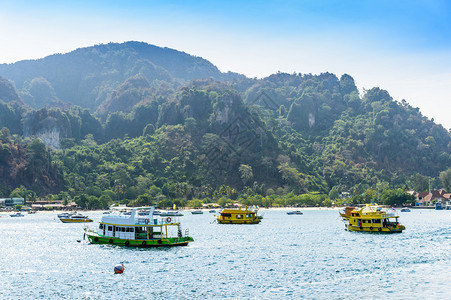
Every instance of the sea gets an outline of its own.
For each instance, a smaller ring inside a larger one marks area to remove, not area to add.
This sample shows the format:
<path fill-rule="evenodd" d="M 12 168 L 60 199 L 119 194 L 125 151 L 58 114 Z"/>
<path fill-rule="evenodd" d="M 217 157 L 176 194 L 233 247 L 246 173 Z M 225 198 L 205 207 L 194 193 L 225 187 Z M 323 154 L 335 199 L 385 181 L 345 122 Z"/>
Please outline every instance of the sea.
<path fill-rule="evenodd" d="M 303 215 L 286 215 L 287 210 L 260 210 L 264 217 L 261 223 L 256 225 L 228 225 L 214 223 L 214 214 L 207 212 L 201 215 L 193 215 L 186 210 L 180 219 L 184 230 L 188 229 L 195 241 L 184 247 L 160 248 L 137 248 L 90 244 L 84 239 L 83 224 L 64 224 L 59 221 L 56 213 L 39 213 L 21 218 L 12 218 L 6 213 L 0 214 L 0 299 L 291 299 L 451 299 L 451 211 L 417 210 L 400 214 L 400 222 L 406 226 L 406 231 L 396 234 L 373 234 L 346 231 L 337 210 L 305 210 Z M 91 212 L 87 215 L 95 220 L 87 226 L 95 228 L 103 212 Z M 113 270 L 116 264 L 124 264 L 124 274 L 115 274 Z"/>

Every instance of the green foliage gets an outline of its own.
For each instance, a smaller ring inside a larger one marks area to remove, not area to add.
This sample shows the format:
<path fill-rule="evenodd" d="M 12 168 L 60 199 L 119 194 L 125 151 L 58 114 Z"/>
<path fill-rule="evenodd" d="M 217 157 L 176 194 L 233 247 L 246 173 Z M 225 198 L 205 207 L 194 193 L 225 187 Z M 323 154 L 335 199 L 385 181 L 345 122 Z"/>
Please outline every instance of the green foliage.
<path fill-rule="evenodd" d="M 193 199 L 193 200 L 188 201 L 186 205 L 188 206 L 186 207 L 197 208 L 202 208 L 203 206 L 203 204 L 201 200 L 197 199 Z"/>
<path fill-rule="evenodd" d="M 451 168 L 448 168 L 448 169 L 442 172 L 440 172 L 440 176 L 439 177 L 442 184 L 442 186 L 446 191 L 450 192 L 451 190 Z"/>
<path fill-rule="evenodd" d="M 381 196 L 381 197 L 383 204 L 391 206 L 401 206 L 405 204 L 411 204 L 414 200 L 414 196 L 409 194 L 408 194 L 401 189 L 398 189 L 394 190 L 384 190 Z"/>

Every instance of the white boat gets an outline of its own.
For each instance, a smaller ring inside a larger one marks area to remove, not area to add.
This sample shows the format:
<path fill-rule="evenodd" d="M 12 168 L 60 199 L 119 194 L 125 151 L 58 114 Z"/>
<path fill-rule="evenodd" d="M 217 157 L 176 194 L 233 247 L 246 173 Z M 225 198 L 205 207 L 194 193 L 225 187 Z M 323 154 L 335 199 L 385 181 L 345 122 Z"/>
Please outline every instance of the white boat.
<path fill-rule="evenodd" d="M 61 222 L 66 223 L 81 223 L 88 222 L 92 222 L 94 221 L 86 216 L 79 214 L 73 214 L 68 217 L 66 217 L 60 218 Z"/>
<path fill-rule="evenodd" d="M 163 217 L 169 216 L 170 217 L 183 216 L 183 214 L 177 211 L 168 211 L 166 212 L 162 212 L 159 214 Z"/>
<path fill-rule="evenodd" d="M 61 219 L 62 218 L 68 218 L 75 213 L 70 213 L 66 212 L 64 213 L 58 214 L 57 217 Z"/>
<path fill-rule="evenodd" d="M 162 217 L 158 215 L 154 217 L 154 207 L 138 207 L 131 210 L 130 214 L 119 213 L 117 214 L 103 215 L 97 230 L 93 230 L 86 228 L 84 229 L 90 243 L 97 244 L 110 244 L 133 247 L 158 247 L 185 246 L 194 240 L 188 235 L 188 231 L 183 235 L 181 226 L 176 217 Z M 145 210 L 146 214 L 141 213 Z"/>
<path fill-rule="evenodd" d="M 18 212 L 14 214 L 9 215 L 11 216 L 9 217 L 24 217 L 24 215 L 19 212 Z"/>

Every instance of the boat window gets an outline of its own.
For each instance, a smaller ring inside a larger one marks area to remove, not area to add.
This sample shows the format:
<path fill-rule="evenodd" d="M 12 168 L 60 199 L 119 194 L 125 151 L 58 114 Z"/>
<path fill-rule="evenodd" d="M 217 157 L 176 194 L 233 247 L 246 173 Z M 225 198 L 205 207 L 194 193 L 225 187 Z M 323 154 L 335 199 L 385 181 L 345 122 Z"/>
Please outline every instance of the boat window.
<path fill-rule="evenodd" d="M 225 217 L 231 217 L 231 214 L 229 213 L 223 213 L 222 216 Z"/>
<path fill-rule="evenodd" d="M 134 232 L 134 228 L 130 228 L 130 232 Z"/>
<path fill-rule="evenodd" d="M 373 221 L 372 219 L 373 223 L 379 223 L 380 225 L 381 221 L 380 219 L 373 219 Z"/>
<path fill-rule="evenodd" d="M 126 232 L 130 232 L 130 228 L 128 226 L 126 229 Z"/>
<path fill-rule="evenodd" d="M 242 215 L 238 214 L 237 217 L 237 219 L 241 219 L 242 217 Z"/>
<path fill-rule="evenodd" d="M 122 227 L 121 230 L 123 232 L 125 232 L 125 227 Z"/>
<path fill-rule="evenodd" d="M 108 226 L 108 231 L 112 231 L 112 229 L 113 231 L 112 226 Z"/>
<path fill-rule="evenodd" d="M 103 229 L 103 224 L 100 224 L 99 227 L 101 229 Z"/>

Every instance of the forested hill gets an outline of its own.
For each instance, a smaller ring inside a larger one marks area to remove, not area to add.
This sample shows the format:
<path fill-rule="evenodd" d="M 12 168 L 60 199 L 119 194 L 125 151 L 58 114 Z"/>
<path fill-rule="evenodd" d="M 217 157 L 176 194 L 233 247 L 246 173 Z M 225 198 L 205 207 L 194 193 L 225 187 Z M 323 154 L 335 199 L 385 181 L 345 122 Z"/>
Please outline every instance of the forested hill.
<path fill-rule="evenodd" d="M 351 76 L 325 73 L 319 75 L 278 73 L 262 79 L 251 79 L 232 73 L 223 74 L 208 61 L 177 51 L 136 42 L 95 46 L 38 60 L 0 66 L 0 129 L 0 172 L 4 179 L 0 184 L 0 195 L 8 195 L 21 185 L 40 194 L 67 192 L 73 196 L 83 194 L 99 197 L 104 191 L 131 200 L 143 196 L 161 201 L 171 199 L 234 197 L 245 195 L 299 194 L 317 192 L 334 195 L 344 192 L 360 195 L 368 189 L 397 188 L 423 190 L 428 176 L 433 178 L 433 187 L 440 187 L 439 174 L 451 167 L 451 133 L 423 115 L 404 100 L 396 102 L 386 90 L 375 87 L 360 95 Z M 49 148 L 39 141 L 34 137 L 39 137 Z"/>
<path fill-rule="evenodd" d="M 147 79 L 153 87 L 159 87 L 162 83 L 167 88 L 176 88 L 189 80 L 199 78 L 212 78 L 218 80 L 237 78 L 242 76 L 233 73 L 223 74 L 215 66 L 205 59 L 167 48 L 163 48 L 140 42 L 128 42 L 120 44 L 114 43 L 78 49 L 66 54 L 55 54 L 42 59 L 21 61 L 13 64 L 0 64 L 0 76 L 6 77 L 14 83 L 24 101 L 29 105 L 35 108 L 40 108 L 51 105 L 55 101 L 62 101 L 95 111 L 103 102 L 107 101 L 117 87 L 138 74 Z"/>

